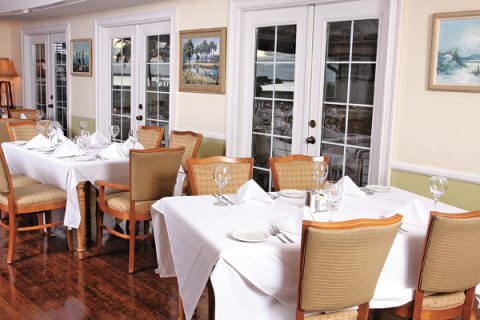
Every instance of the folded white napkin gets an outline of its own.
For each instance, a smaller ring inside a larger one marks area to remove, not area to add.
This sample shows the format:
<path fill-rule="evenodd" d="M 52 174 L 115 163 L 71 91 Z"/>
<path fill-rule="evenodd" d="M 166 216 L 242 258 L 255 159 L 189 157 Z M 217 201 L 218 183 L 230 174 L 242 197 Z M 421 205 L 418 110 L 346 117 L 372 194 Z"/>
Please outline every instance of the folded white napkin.
<path fill-rule="evenodd" d="M 121 143 L 114 143 L 110 145 L 105 149 L 98 153 L 100 157 L 110 160 L 128 159 L 128 149 L 125 149 Z"/>
<path fill-rule="evenodd" d="M 359 198 L 362 199 L 366 199 L 367 197 L 366 193 L 361 190 L 351 179 L 350 177 L 346 176 L 343 177 L 343 178 L 339 180 L 339 183 L 343 183 L 343 193 L 344 197 L 346 195 Z"/>
<path fill-rule="evenodd" d="M 405 224 L 425 229 L 428 227 L 430 216 L 430 212 L 418 199 L 414 199 L 414 200 L 385 216 L 391 216 L 398 213 L 403 216 L 402 222 Z"/>
<path fill-rule="evenodd" d="M 59 158 L 66 157 L 79 156 L 84 154 L 85 152 L 77 145 L 68 139 L 53 152 L 53 156 Z"/>
<path fill-rule="evenodd" d="M 299 235 L 301 234 L 303 220 L 308 220 L 312 221 L 313 216 L 308 206 L 305 206 L 299 209 L 294 212 L 285 218 L 275 223 L 279 228 L 280 230 L 288 232 L 292 234 Z"/>
<path fill-rule="evenodd" d="M 245 183 L 238 189 L 237 193 L 237 197 L 239 204 L 243 203 L 248 200 L 252 199 L 267 203 L 273 203 L 274 201 L 255 181 L 251 179 Z"/>
<path fill-rule="evenodd" d="M 104 145 L 108 145 L 110 142 L 111 141 L 100 132 L 97 131 L 91 135 L 90 138 L 90 142 L 92 146 Z"/>
<path fill-rule="evenodd" d="M 32 149 L 47 148 L 51 147 L 50 141 L 43 135 L 41 134 L 37 134 L 37 135 L 25 144 L 25 148 Z"/>
<path fill-rule="evenodd" d="M 135 144 L 129 139 L 127 139 L 123 144 L 124 147 L 127 148 L 127 152 L 126 152 L 128 155 L 128 150 L 133 149 L 137 150 L 141 150 L 145 149 L 143 145 L 141 143 L 137 142 Z"/>
<path fill-rule="evenodd" d="M 23 113 L 21 113 L 20 118 L 21 119 L 25 120 L 29 118 Z"/>
<path fill-rule="evenodd" d="M 64 142 L 68 140 L 65 136 L 62 129 L 58 128 L 56 128 L 57 134 L 56 133 L 57 142 Z"/>

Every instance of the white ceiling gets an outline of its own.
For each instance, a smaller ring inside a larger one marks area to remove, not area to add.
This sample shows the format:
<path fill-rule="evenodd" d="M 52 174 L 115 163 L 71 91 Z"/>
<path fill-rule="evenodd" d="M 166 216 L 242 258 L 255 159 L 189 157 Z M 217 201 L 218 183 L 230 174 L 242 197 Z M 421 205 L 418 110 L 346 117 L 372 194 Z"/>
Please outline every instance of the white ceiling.
<path fill-rule="evenodd" d="M 114 9 L 124 8 L 144 4 L 157 3 L 163 0 L 0 0 L 0 19 L 31 20 L 54 18 L 64 16 Z"/>

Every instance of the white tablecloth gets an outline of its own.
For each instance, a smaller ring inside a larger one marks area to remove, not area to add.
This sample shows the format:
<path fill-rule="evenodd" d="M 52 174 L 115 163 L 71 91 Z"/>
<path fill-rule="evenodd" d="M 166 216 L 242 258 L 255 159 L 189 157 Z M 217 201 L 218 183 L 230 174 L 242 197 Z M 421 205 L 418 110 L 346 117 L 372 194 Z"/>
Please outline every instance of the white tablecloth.
<path fill-rule="evenodd" d="M 217 319 L 294 319 L 297 294 L 300 235 L 290 235 L 295 240 L 295 244 L 283 244 L 273 237 L 262 243 L 242 243 L 231 238 L 230 232 L 240 229 L 257 229 L 266 230 L 270 224 L 278 222 L 301 209 L 304 200 L 280 198 L 273 205 L 252 200 L 241 205 L 218 207 L 212 204 L 217 200 L 210 196 L 166 198 L 159 201 L 152 206 L 152 214 L 158 262 L 157 272 L 163 277 L 177 276 L 180 291 L 187 319 L 191 318 L 200 296 L 209 278 L 211 279 L 215 294 L 215 314 Z M 374 297 L 371 303 L 371 308 L 382 308 L 398 306 L 411 301 L 416 282 L 425 230 L 411 226 L 402 225 L 409 231 L 397 235 L 380 277 Z M 433 210 L 433 200 L 394 188 L 389 193 L 378 193 L 365 199 L 345 197 L 338 212 L 331 216 L 336 220 L 346 220 L 364 217 L 377 218 L 381 215 L 389 214 L 407 204 L 416 198 L 429 210 Z M 439 202 L 437 210 L 444 212 L 460 212 L 463 210 Z M 330 214 L 316 214 L 316 219 L 329 220 Z"/>
<path fill-rule="evenodd" d="M 64 225 L 74 228 L 78 228 L 81 218 L 76 187 L 80 182 L 89 181 L 94 185 L 96 180 L 103 180 L 116 183 L 125 184 L 129 184 L 129 164 L 128 159 L 122 160 L 107 160 L 77 161 L 70 158 L 56 158 L 50 154 L 46 154 L 33 150 L 28 150 L 22 146 L 18 146 L 12 143 L 3 143 L 2 147 L 11 173 L 20 173 L 44 183 L 55 186 L 67 192 L 67 202 L 65 212 Z M 183 171 L 178 175 L 177 184 L 175 187 L 175 195 L 180 195 L 184 177 Z M 87 154 L 94 155 L 104 149 L 102 148 L 93 148 L 87 149 Z"/>

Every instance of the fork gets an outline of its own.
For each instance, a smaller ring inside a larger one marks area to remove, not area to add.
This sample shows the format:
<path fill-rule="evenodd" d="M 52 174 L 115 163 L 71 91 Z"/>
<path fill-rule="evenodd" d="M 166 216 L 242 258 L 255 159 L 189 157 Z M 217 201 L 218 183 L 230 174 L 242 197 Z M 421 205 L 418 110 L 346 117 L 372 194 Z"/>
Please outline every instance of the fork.
<path fill-rule="evenodd" d="M 269 192 L 267 193 L 273 201 L 274 200 L 275 200 L 281 196 L 278 194 L 276 195 Z"/>
<path fill-rule="evenodd" d="M 409 232 L 405 229 L 401 227 L 399 229 L 400 234 L 401 233 L 406 233 Z M 385 215 L 382 215 L 378 218 L 382 219 L 386 219 Z"/>
<path fill-rule="evenodd" d="M 269 232 L 272 236 L 276 237 L 275 236 L 283 243 L 286 244 L 285 240 L 282 239 L 275 230 L 271 227 L 269 228 Z"/>
<path fill-rule="evenodd" d="M 291 243 L 294 243 L 294 241 L 278 228 L 278 226 L 274 224 L 271 225 L 271 226 L 274 231 L 278 234 L 282 234 L 285 238 L 286 239 Z"/>

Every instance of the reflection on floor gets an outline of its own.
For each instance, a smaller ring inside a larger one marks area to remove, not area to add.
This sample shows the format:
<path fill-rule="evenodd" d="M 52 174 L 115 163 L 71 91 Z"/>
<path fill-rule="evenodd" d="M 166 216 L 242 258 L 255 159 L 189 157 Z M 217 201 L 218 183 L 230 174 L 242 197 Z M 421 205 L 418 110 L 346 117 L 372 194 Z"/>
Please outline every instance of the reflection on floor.
<path fill-rule="evenodd" d="M 94 256 L 92 248 L 86 260 L 82 262 L 68 252 L 63 230 L 59 228 L 56 232 L 57 236 L 49 239 L 37 232 L 21 233 L 17 240 L 15 262 L 10 266 L 6 264 L 7 234 L 4 230 L 0 230 L 0 319 L 158 319 L 177 319 L 177 294 L 176 279 L 161 279 L 153 272 L 156 265 L 155 250 L 153 243 L 144 249 L 143 241 L 138 243 L 136 258 L 136 273 L 128 276 L 128 241 L 117 238 L 107 239 L 104 252 L 99 256 Z M 205 293 L 193 319 L 207 319 L 207 301 Z"/>

